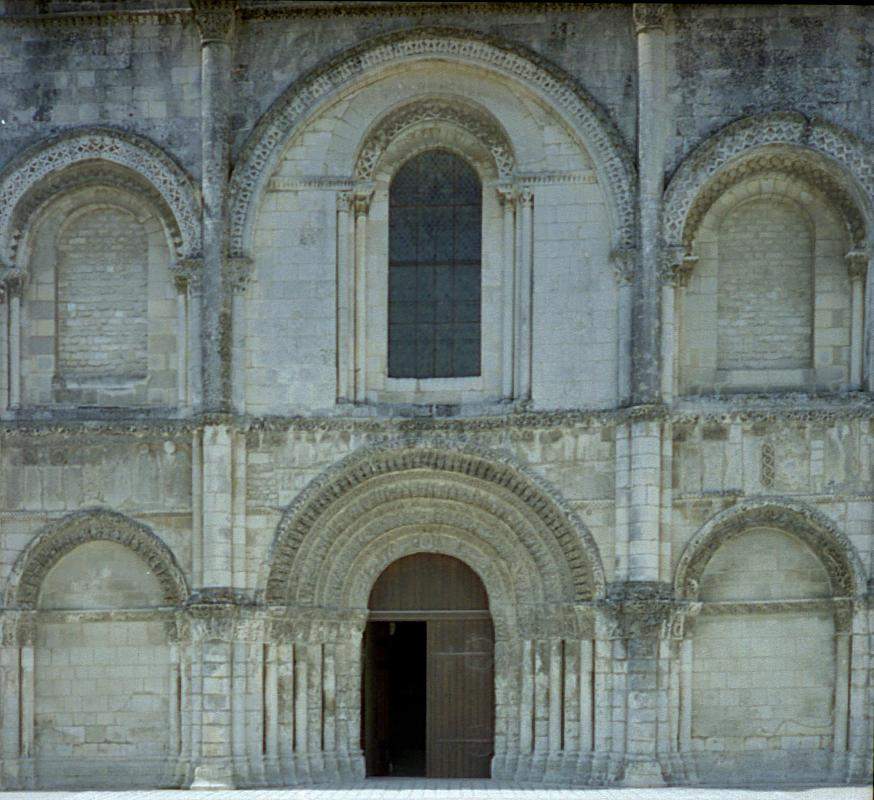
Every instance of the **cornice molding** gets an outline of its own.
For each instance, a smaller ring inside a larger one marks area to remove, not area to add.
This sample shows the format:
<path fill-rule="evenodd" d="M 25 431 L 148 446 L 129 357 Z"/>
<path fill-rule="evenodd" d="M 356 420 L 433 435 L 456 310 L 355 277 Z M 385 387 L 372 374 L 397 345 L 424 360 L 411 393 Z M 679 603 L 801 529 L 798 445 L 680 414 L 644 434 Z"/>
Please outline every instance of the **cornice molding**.
<path fill-rule="evenodd" d="M 564 410 L 524 411 L 515 413 L 457 417 L 417 416 L 413 417 L 333 416 L 272 415 L 266 416 L 234 415 L 200 415 L 174 419 L 164 411 L 152 413 L 144 409 L 141 415 L 132 416 L 129 409 L 108 410 L 100 417 L 73 410 L 68 413 L 49 407 L 23 410 L 0 421 L 0 437 L 123 435 L 172 438 L 185 437 L 205 427 L 219 425 L 255 435 L 274 432 L 330 431 L 409 436 L 445 433 L 462 435 L 507 430 L 605 428 L 637 421 L 658 420 L 675 426 L 703 424 L 764 423 L 776 426 L 801 423 L 831 425 L 852 420 L 874 420 L 874 398 L 866 393 L 849 398 L 839 398 L 814 405 L 803 405 L 793 396 L 772 399 L 752 398 L 747 402 L 710 400 L 695 404 L 688 400 L 676 407 L 654 406 L 631 407 L 603 410 L 572 409 Z"/>

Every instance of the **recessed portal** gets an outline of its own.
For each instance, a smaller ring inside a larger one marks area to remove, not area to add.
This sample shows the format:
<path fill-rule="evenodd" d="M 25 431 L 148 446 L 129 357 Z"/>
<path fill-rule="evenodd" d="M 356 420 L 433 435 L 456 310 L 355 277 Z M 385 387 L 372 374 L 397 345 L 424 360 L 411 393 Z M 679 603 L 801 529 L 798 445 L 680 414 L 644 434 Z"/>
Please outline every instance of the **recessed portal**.
<path fill-rule="evenodd" d="M 384 571 L 375 584 L 370 597 L 370 618 L 365 632 L 364 649 L 362 736 L 368 776 L 489 777 L 494 745 L 494 635 L 485 589 L 476 574 L 460 560 L 438 554 L 418 554 L 397 560 Z"/>

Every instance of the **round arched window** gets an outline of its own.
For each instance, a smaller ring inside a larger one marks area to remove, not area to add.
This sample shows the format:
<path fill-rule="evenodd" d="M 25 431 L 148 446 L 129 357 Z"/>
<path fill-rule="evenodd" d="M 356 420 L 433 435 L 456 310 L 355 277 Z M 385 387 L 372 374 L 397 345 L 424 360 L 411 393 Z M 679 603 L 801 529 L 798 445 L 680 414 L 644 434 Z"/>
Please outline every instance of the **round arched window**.
<path fill-rule="evenodd" d="M 436 149 L 423 152 L 407 161 L 396 173 L 391 183 L 389 197 L 388 375 L 395 378 L 436 378 L 478 376 L 481 371 L 481 261 L 482 187 L 477 173 L 463 159 L 445 150 Z"/>

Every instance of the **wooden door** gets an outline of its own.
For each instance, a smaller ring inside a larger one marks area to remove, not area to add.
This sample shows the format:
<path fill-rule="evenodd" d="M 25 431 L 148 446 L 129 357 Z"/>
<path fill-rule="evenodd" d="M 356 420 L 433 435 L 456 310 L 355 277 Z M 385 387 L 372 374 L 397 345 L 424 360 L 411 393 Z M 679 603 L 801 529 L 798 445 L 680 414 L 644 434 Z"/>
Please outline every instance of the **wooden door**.
<path fill-rule="evenodd" d="M 363 742 L 368 775 L 411 774 L 398 772 L 398 765 L 415 764 L 415 758 L 396 741 L 398 731 L 409 731 L 400 737 L 402 743 L 409 744 L 419 723 L 398 711 L 397 688 L 409 680 L 411 665 L 417 662 L 411 650 L 419 640 L 424 651 L 424 702 L 421 712 L 421 724 L 424 729 L 424 756 L 420 773 L 428 777 L 489 777 L 494 743 L 494 633 L 485 590 L 477 575 L 459 559 L 437 554 L 418 554 L 402 558 L 387 567 L 375 584 L 369 600 L 370 615 L 365 640 L 363 715 Z M 425 627 L 423 640 L 392 634 L 402 629 L 411 634 L 413 622 Z"/>
<path fill-rule="evenodd" d="M 427 624 L 427 776 L 461 778 L 489 777 L 494 737 L 494 674 L 493 663 L 494 643 L 491 619 L 429 620 Z"/>

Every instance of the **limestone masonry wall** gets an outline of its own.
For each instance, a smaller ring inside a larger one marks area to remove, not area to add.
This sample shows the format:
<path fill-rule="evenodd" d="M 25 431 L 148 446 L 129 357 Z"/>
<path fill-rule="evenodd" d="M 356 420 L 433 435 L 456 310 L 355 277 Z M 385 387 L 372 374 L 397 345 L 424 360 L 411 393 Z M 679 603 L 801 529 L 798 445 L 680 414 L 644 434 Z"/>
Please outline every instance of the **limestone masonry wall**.
<path fill-rule="evenodd" d="M 580 785 L 835 785 L 871 783 L 874 727 L 874 290 L 868 276 L 874 228 L 873 12 L 862 6 L 480 3 L 318 3 L 247 0 L 0 0 L 0 788 L 249 787 L 345 780 L 363 775 L 362 644 L 372 584 L 395 559 L 426 551 L 461 558 L 482 580 L 494 629 L 494 736 L 490 775 L 508 781 Z M 389 188 L 398 168 L 427 149 L 449 150 L 472 167 L 482 187 L 480 376 L 402 379 L 389 374 Z"/>

